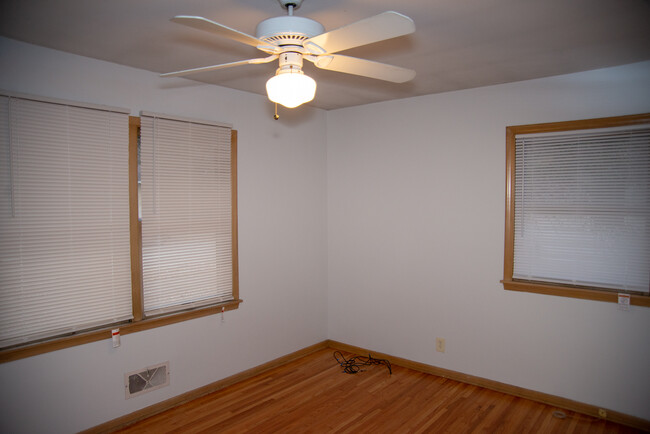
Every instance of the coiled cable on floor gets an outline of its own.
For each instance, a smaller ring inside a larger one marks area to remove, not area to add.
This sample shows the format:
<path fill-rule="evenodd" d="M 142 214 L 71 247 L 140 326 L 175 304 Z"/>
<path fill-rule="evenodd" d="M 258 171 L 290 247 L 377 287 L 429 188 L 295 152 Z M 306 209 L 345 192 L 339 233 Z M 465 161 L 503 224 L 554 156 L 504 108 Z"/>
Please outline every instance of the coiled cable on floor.
<path fill-rule="evenodd" d="M 364 371 L 361 367 L 373 365 L 383 365 L 387 367 L 391 376 L 392 374 L 392 370 L 390 362 L 385 359 L 374 359 L 369 353 L 369 357 L 360 356 L 356 356 L 346 359 L 340 351 L 335 351 L 333 355 L 342 368 L 344 373 L 353 374 Z"/>

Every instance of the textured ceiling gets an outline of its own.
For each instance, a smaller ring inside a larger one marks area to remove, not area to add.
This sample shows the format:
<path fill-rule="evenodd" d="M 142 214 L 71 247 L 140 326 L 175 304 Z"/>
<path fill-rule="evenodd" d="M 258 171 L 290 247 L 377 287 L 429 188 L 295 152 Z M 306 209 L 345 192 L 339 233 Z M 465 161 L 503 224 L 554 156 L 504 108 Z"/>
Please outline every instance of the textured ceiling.
<path fill-rule="evenodd" d="M 417 74 L 412 82 L 396 84 L 318 69 L 306 61 L 304 71 L 318 82 L 318 90 L 312 106 L 329 109 L 575 72 L 636 62 L 650 59 L 650 0 L 412 0 L 401 2 L 382 0 L 306 0 L 294 14 L 318 20 L 328 31 L 390 9 L 412 17 L 417 31 L 413 34 L 353 49 L 340 53 L 414 69 Z M 1 0 L 0 5 L 0 35 L 42 46 L 160 73 L 259 57 L 264 54 L 252 47 L 173 23 L 168 20 L 177 14 L 202 16 L 252 35 L 258 22 L 285 13 L 276 0 L 48 0 Z M 263 65 L 248 65 L 193 75 L 190 79 L 265 95 L 265 83 L 277 67 L 276 62 Z"/>

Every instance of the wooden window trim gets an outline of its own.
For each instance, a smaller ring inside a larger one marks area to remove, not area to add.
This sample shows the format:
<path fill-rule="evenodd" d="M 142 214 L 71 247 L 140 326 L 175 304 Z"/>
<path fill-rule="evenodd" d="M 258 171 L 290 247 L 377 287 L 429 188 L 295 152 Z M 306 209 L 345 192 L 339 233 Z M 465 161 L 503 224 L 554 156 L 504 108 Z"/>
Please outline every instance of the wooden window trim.
<path fill-rule="evenodd" d="M 102 340 L 111 340 L 111 330 L 119 327 L 121 336 L 138 332 L 236 309 L 243 301 L 239 298 L 238 259 L 237 192 L 237 131 L 232 129 L 231 138 L 232 214 L 233 300 L 209 306 L 201 307 L 152 318 L 145 318 L 143 310 L 142 285 L 141 224 L 138 218 L 137 157 L 137 141 L 140 118 L 130 116 L 129 121 L 129 186 L 130 230 L 133 306 L 133 317 L 131 321 L 108 326 L 55 338 L 46 341 L 10 348 L 0 351 L 0 363 L 3 363 Z"/>
<path fill-rule="evenodd" d="M 552 132 L 585 129 L 605 128 L 650 123 L 650 113 L 643 114 L 562 122 L 513 126 L 506 127 L 506 190 L 505 213 L 504 278 L 501 282 L 506 290 L 529 292 L 575 298 L 618 303 L 618 293 L 629 293 L 623 290 L 595 288 L 588 287 L 513 279 L 514 259 L 514 213 L 515 199 L 514 194 L 515 172 L 515 138 L 517 134 Z M 630 302 L 633 305 L 650 307 L 650 296 L 630 293 Z"/>
<path fill-rule="evenodd" d="M 139 117 L 129 116 L 129 200 L 131 263 L 132 295 L 133 322 L 141 321 L 144 317 L 143 312 L 142 269 L 142 227 L 139 218 L 138 183 L 138 139 L 141 122 Z"/>

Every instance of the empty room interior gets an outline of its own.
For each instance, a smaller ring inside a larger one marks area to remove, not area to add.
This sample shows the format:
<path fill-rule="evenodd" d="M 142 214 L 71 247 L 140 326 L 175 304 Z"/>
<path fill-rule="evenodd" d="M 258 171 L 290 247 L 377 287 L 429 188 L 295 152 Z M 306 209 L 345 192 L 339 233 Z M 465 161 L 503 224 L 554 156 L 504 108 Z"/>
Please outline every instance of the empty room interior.
<path fill-rule="evenodd" d="M 270 371 L 325 353 L 332 368 L 321 381 L 372 389 L 374 380 L 390 378 L 384 366 L 371 366 L 354 375 L 343 373 L 332 354 L 368 356 L 392 361 L 394 382 L 407 372 L 443 377 L 549 405 L 552 409 L 582 415 L 607 432 L 606 422 L 641 431 L 650 429 L 650 2 L 646 0 L 468 0 L 363 1 L 203 0 L 81 1 L 4 0 L 0 5 L 0 355 L 0 431 L 8 433 L 59 433 L 111 431 Z M 367 428 L 361 406 L 356 419 L 340 429 L 347 432 L 437 432 L 435 420 L 399 421 L 400 429 Z M 295 103 L 272 95 L 271 85 L 285 77 L 316 84 L 315 92 Z M 320 432 L 313 426 L 258 426 L 248 425 L 249 432 Z M 482 432 L 516 432 L 505 415 Z M 431 418 L 446 409 L 431 396 Z M 214 425 L 201 425 L 204 432 L 220 432 L 216 413 Z M 386 406 L 409 406 L 402 396 Z M 276 387 L 290 387 L 291 372 Z"/>

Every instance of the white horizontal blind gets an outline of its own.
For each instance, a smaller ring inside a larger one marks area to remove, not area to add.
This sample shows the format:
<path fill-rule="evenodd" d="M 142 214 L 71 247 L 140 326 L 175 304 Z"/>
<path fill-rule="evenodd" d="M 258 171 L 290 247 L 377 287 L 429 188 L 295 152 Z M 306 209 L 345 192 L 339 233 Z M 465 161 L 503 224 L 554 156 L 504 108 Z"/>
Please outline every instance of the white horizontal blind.
<path fill-rule="evenodd" d="M 143 114 L 141 118 L 141 169 L 143 292 L 145 314 L 149 316 L 233 299 L 231 180 L 231 128 L 223 126 Z"/>
<path fill-rule="evenodd" d="M 0 346 L 8 346 L 122 321 L 132 317 L 130 267 L 128 166 L 128 113 L 11 97 L 2 95 L 0 99 Z"/>
<path fill-rule="evenodd" d="M 643 126 L 522 135 L 516 135 L 514 278 L 607 288 L 648 293 L 650 285 L 650 125 Z"/>

